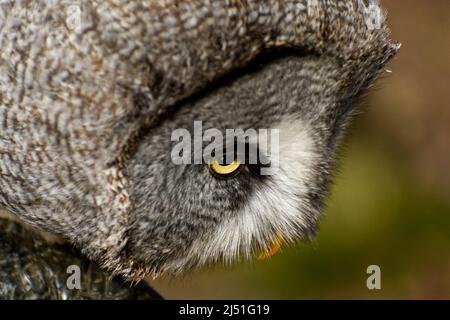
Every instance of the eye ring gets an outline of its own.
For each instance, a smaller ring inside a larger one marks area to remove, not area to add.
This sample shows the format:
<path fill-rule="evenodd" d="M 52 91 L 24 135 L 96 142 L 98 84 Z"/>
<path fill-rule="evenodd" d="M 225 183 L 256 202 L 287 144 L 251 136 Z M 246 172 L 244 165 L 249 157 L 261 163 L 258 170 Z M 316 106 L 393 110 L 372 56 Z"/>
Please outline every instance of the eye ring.
<path fill-rule="evenodd" d="M 215 176 L 221 178 L 228 178 L 233 177 L 240 173 L 243 167 L 242 163 L 237 159 L 233 160 L 232 162 L 228 164 L 222 165 L 215 159 L 213 159 L 209 164 L 209 168 L 211 173 Z"/>

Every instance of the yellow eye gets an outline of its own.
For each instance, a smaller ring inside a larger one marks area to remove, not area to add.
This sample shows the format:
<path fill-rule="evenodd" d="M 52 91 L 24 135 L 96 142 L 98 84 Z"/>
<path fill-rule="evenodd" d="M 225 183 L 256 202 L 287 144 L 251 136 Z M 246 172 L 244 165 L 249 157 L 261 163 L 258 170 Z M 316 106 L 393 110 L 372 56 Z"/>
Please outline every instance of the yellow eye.
<path fill-rule="evenodd" d="M 242 166 L 241 162 L 237 159 L 232 161 L 231 163 L 222 165 L 215 159 L 214 158 L 209 165 L 211 172 L 215 175 L 221 177 L 229 177 L 234 176 L 239 173 Z"/>

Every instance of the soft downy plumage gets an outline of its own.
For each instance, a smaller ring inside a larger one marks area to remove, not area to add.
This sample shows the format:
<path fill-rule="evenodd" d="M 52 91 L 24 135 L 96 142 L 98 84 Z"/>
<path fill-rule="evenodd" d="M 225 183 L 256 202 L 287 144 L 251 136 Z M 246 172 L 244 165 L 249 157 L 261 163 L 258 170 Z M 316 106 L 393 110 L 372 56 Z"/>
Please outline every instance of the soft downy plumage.
<path fill-rule="evenodd" d="M 114 0 L 36 1 L 7 2 L 0 7 L 0 203 L 23 222 L 67 240 L 112 274 L 119 274 L 130 280 L 165 271 L 175 273 L 216 261 L 231 261 L 266 248 L 271 240 L 279 234 L 288 242 L 313 236 L 328 190 L 338 145 L 358 97 L 367 90 L 399 47 L 390 41 L 384 17 L 376 1 L 300 0 L 196 0 L 128 1 Z M 268 178 L 255 177 L 245 172 L 234 179 L 219 180 L 210 175 L 206 165 L 176 166 L 170 161 L 170 133 L 177 128 L 192 129 L 192 122 L 200 119 L 207 128 L 279 128 L 281 139 L 280 174 Z"/>

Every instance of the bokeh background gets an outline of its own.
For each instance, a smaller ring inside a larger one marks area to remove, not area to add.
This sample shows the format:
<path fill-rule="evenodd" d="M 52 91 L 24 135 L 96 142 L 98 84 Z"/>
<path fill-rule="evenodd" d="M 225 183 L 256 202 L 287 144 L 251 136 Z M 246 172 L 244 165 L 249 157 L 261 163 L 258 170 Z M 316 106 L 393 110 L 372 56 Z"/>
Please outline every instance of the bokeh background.
<path fill-rule="evenodd" d="M 383 0 L 383 5 L 387 10 L 393 38 L 403 44 L 401 51 L 388 68 L 393 73 L 387 73 L 380 79 L 363 104 L 362 114 L 357 117 L 347 137 L 339 172 L 318 237 L 314 242 L 286 249 L 269 261 L 256 261 L 229 268 L 218 268 L 200 271 L 181 279 L 160 279 L 152 283 L 166 298 L 243 299 L 325 299 L 332 298 L 357 299 L 361 298 L 378 299 L 384 298 L 403 299 L 450 299 L 450 0 Z M 366 268 L 373 263 L 381 267 L 381 290 L 369 291 L 366 286 Z"/>

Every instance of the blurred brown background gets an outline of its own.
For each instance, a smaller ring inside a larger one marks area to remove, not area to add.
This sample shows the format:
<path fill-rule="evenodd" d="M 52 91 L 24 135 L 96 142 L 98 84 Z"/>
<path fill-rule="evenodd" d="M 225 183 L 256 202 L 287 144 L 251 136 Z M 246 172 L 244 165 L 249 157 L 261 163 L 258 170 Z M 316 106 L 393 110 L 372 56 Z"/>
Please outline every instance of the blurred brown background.
<path fill-rule="evenodd" d="M 250 298 L 296 299 L 311 298 L 405 298 L 450 298 L 450 0 L 383 0 L 383 4 L 387 11 L 393 39 L 402 42 L 401 52 L 388 67 L 393 73 L 387 73 L 379 80 L 364 104 L 362 114 L 357 117 L 348 137 L 335 187 L 317 239 L 314 243 L 286 249 L 270 261 L 257 261 L 236 266 L 230 269 L 220 268 L 199 271 L 182 279 L 160 279 L 152 283 L 168 298 Z M 382 290 L 369 291 L 366 286 L 366 268 L 373 264 L 380 265 L 382 274 Z"/>

